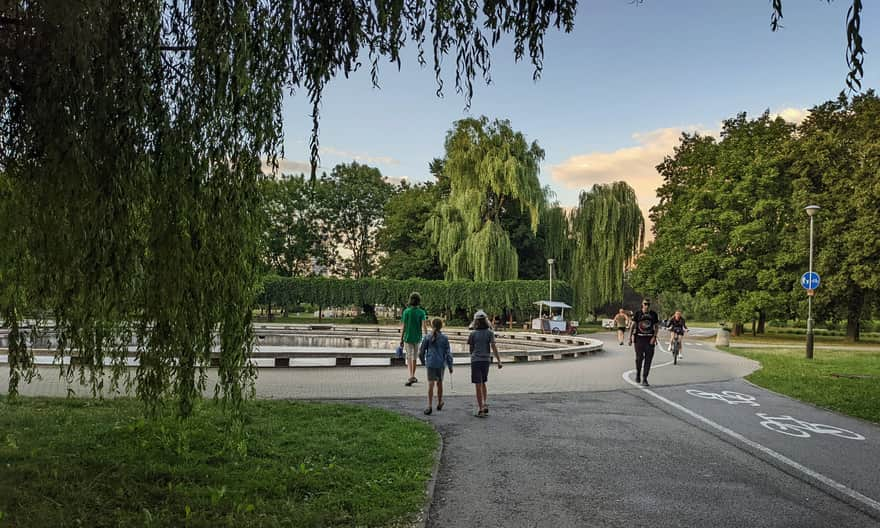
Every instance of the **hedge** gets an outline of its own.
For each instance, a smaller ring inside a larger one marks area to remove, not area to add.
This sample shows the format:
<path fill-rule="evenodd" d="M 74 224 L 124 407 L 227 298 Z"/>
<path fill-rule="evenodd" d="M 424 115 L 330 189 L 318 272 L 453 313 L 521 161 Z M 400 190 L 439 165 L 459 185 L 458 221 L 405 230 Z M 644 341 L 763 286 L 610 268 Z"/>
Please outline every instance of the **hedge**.
<path fill-rule="evenodd" d="M 430 313 L 451 315 L 463 310 L 469 313 L 481 308 L 490 314 L 501 314 L 507 309 L 523 315 L 536 311 L 535 301 L 547 299 L 549 292 L 548 281 L 523 280 L 488 282 L 424 280 L 354 279 L 315 277 L 289 277 L 267 276 L 263 280 L 257 303 L 266 306 L 289 306 L 304 303 L 325 307 L 380 305 L 401 307 L 406 305 L 412 292 L 420 292 L 423 307 Z M 553 281 L 553 300 L 570 303 L 573 296 L 572 288 L 564 281 Z"/>

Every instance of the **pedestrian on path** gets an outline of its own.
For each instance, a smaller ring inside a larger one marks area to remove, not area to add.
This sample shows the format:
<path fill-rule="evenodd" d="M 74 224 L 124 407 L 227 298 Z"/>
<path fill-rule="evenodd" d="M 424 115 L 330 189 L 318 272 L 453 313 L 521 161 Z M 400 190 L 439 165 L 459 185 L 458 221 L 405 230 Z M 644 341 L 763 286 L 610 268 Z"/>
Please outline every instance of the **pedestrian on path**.
<path fill-rule="evenodd" d="M 474 416 L 481 417 L 486 417 L 489 412 L 487 400 L 487 383 L 489 367 L 491 362 L 490 350 L 494 353 L 499 369 L 502 368 L 501 358 L 498 352 L 493 331 L 489 325 L 486 313 L 482 310 L 478 310 L 474 315 L 473 324 L 473 331 L 469 334 L 468 342 L 470 353 L 472 382 L 475 386 L 477 409 Z"/>
<path fill-rule="evenodd" d="M 620 308 L 618 313 L 614 319 L 614 324 L 617 330 L 619 345 L 623 346 L 624 342 L 625 332 L 630 325 L 631 321 L 628 315 L 623 308 Z"/>
<path fill-rule="evenodd" d="M 644 298 L 641 309 L 634 314 L 632 328 L 630 334 L 629 343 L 634 344 L 636 360 L 636 383 L 640 382 L 644 386 L 649 386 L 648 377 L 659 330 L 659 317 L 656 312 L 650 309 L 650 300 Z"/>
<path fill-rule="evenodd" d="M 420 296 L 416 291 L 410 294 L 409 306 L 403 311 L 401 322 L 401 340 L 400 345 L 404 347 L 409 376 L 405 385 L 410 386 L 418 381 L 415 375 L 418 350 L 422 337 L 423 333 L 427 333 L 427 327 L 426 323 L 427 317 L 425 310 L 420 307 Z"/>
<path fill-rule="evenodd" d="M 453 358 L 448 338 L 441 331 L 443 324 L 442 319 L 436 318 L 432 320 L 432 332 L 424 337 L 421 343 L 419 354 L 427 370 L 428 388 L 428 405 L 424 412 L 427 416 L 432 413 L 433 397 L 435 385 L 437 392 L 437 401 L 436 410 L 441 411 L 444 405 L 443 396 L 443 383 L 444 367 L 448 368 L 450 375 L 453 371 Z"/>

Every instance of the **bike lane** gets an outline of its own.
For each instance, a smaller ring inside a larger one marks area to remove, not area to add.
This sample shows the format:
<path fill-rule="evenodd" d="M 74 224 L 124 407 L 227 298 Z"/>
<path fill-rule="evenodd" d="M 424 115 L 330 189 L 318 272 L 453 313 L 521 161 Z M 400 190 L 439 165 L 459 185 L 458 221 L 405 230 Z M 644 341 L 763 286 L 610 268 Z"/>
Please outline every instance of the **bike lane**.
<path fill-rule="evenodd" d="M 725 440 L 738 448 L 746 450 L 792 475 L 826 491 L 880 520 L 880 473 L 877 469 L 880 458 L 880 426 L 818 408 L 760 388 L 740 379 L 728 381 L 644 388 L 640 387 L 642 397 Z M 632 383 L 631 377 L 624 377 Z"/>

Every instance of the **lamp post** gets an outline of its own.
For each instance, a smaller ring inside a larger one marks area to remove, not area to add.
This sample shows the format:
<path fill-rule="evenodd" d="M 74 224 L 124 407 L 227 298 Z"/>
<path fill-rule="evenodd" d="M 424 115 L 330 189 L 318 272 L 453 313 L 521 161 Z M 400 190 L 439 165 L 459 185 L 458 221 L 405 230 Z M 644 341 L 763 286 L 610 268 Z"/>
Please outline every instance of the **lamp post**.
<path fill-rule="evenodd" d="M 808 315 L 807 324 L 806 347 L 806 359 L 813 359 L 814 340 L 813 329 L 813 323 L 811 314 L 812 296 L 808 290 Z M 816 205 L 808 205 L 805 210 L 810 219 L 809 263 L 809 271 L 811 275 L 813 271 L 813 254 L 814 238 L 813 217 L 821 208 Z"/>
<path fill-rule="evenodd" d="M 549 290 L 550 288 L 549 297 L 549 301 L 552 302 L 552 288 L 553 272 L 552 274 L 553 268 L 553 264 L 555 263 L 555 259 L 551 258 L 547 260 L 549 268 Z"/>

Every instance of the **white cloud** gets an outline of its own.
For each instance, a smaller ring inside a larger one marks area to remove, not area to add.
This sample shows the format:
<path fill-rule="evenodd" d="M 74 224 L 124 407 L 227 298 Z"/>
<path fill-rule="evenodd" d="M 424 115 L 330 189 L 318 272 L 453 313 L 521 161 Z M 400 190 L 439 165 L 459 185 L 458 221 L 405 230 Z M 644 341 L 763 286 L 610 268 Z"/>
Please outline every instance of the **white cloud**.
<path fill-rule="evenodd" d="M 573 156 L 556 165 L 550 167 L 551 180 L 565 189 L 572 189 L 577 191 L 588 190 L 594 185 L 619 181 L 625 181 L 635 190 L 640 207 L 648 222 L 647 216 L 651 207 L 659 203 L 655 191 L 664 181 L 655 168 L 662 162 L 665 156 L 673 155 L 674 149 L 679 143 L 682 132 L 698 132 L 703 135 L 719 136 L 721 126 L 720 122 L 713 130 L 698 125 L 657 129 L 649 132 L 636 132 L 631 137 L 637 145 L 608 152 L 593 152 Z M 779 115 L 788 122 L 799 123 L 808 115 L 808 110 L 788 107 L 770 114 L 774 117 Z"/>
<path fill-rule="evenodd" d="M 388 156 L 374 156 L 337 149 L 331 146 L 320 147 L 320 153 L 331 155 L 353 160 L 364 163 L 391 165 L 397 165 L 401 162 L 398 160 Z"/>
<path fill-rule="evenodd" d="M 555 183 L 567 189 L 588 190 L 594 185 L 621 181 L 625 181 L 635 190 L 640 207 L 647 218 L 650 207 L 657 203 L 656 189 L 662 184 L 662 178 L 655 169 L 665 156 L 673 154 L 673 149 L 678 144 L 683 129 L 690 132 L 697 131 L 704 134 L 711 133 L 697 126 L 684 128 L 665 128 L 643 133 L 636 133 L 632 136 L 637 145 L 608 152 L 595 152 L 573 156 L 550 168 L 551 178 Z"/>
<path fill-rule="evenodd" d="M 278 158 L 277 161 L 278 166 L 276 172 L 278 175 L 283 174 L 293 174 L 297 175 L 302 173 L 308 175 L 311 171 L 310 163 L 306 161 L 301 161 Z M 267 175 L 273 175 L 272 167 L 269 165 L 267 160 L 263 160 L 262 167 L 262 172 Z"/>
<path fill-rule="evenodd" d="M 787 107 L 771 113 L 771 117 L 782 117 L 787 122 L 797 124 L 801 124 L 810 112 L 806 109 Z"/>

